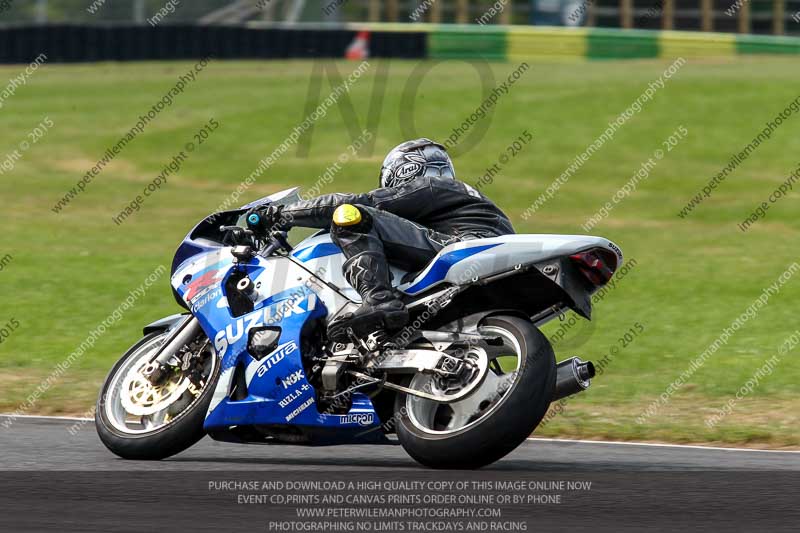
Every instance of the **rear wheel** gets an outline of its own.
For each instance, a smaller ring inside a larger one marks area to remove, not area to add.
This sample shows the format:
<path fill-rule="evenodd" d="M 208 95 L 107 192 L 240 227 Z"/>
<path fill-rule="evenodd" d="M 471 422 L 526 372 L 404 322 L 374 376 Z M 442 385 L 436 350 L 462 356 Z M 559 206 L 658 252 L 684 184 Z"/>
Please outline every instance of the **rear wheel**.
<path fill-rule="evenodd" d="M 181 355 L 182 365 L 173 369 L 163 382 L 154 387 L 141 372 L 168 337 L 168 332 L 147 335 L 130 349 L 114 366 L 107 377 L 97 402 L 95 419 L 98 435 L 109 450 L 122 458 L 154 460 L 166 458 L 190 447 L 204 437 L 203 423 L 219 374 L 219 360 L 204 335 L 190 343 Z"/>
<path fill-rule="evenodd" d="M 398 438 L 407 452 L 420 463 L 435 468 L 478 468 L 496 461 L 509 453 L 528 437 L 543 418 L 549 406 L 555 386 L 556 367 L 554 353 L 548 340 L 529 320 L 513 316 L 498 316 L 485 319 L 478 330 L 485 336 L 499 338 L 503 345 L 490 345 L 483 343 L 479 346 L 488 359 L 488 367 L 482 382 L 474 391 L 463 399 L 452 403 L 442 403 L 406 394 L 397 394 L 395 406 Z M 451 383 L 442 384 L 440 379 L 428 374 L 417 374 L 410 380 L 409 387 L 440 395 L 454 392 Z"/>

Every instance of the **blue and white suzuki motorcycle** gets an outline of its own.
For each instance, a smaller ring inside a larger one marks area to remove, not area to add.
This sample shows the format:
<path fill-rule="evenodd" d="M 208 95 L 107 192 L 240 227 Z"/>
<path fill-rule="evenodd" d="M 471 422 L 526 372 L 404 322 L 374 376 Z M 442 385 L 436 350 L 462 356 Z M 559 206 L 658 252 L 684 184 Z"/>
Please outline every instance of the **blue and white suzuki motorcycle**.
<path fill-rule="evenodd" d="M 298 188 L 271 195 L 237 210 L 214 214 L 198 224 L 180 245 L 173 260 L 171 283 L 176 300 L 187 311 L 146 325 L 143 337 L 112 368 L 102 388 L 96 411 L 96 426 L 101 439 L 113 453 L 128 459 L 162 459 L 183 451 L 207 434 L 214 439 L 233 442 L 311 445 L 383 443 L 393 433 L 413 459 L 434 468 L 478 468 L 502 458 L 529 437 L 544 416 L 551 402 L 586 389 L 595 373 L 592 364 L 573 356 L 557 365 L 551 345 L 537 327 L 571 310 L 589 320 L 592 294 L 608 282 L 623 257 L 617 245 L 600 237 L 555 235 L 513 235 L 454 243 L 444 248 L 420 273 L 393 269 L 393 282 L 411 311 L 411 324 L 391 337 L 375 335 L 346 344 L 329 343 L 325 326 L 339 315 L 356 309 L 360 297 L 342 276 L 343 255 L 324 230 L 291 247 L 284 232 L 259 237 L 247 228 L 245 213 L 253 206 L 288 204 L 298 199 Z"/>

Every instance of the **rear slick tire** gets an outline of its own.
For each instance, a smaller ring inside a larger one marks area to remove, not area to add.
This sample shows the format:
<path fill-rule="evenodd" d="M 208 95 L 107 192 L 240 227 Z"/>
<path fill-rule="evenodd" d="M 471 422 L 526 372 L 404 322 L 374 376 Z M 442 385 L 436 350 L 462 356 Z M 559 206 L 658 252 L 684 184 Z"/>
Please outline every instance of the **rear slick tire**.
<path fill-rule="evenodd" d="M 554 352 L 547 338 L 528 320 L 515 316 L 496 316 L 485 319 L 481 324 L 481 328 L 487 328 L 497 332 L 504 331 L 515 339 L 520 351 L 517 355 L 520 365 L 516 379 L 496 406 L 476 422 L 471 423 L 459 430 L 449 431 L 444 434 L 428 430 L 409 416 L 410 410 L 409 395 L 398 393 L 395 403 L 395 417 L 397 421 L 397 434 L 401 444 L 410 456 L 425 466 L 441 469 L 476 469 L 497 461 L 515 449 L 529 437 L 547 412 L 555 389 L 556 367 Z"/>

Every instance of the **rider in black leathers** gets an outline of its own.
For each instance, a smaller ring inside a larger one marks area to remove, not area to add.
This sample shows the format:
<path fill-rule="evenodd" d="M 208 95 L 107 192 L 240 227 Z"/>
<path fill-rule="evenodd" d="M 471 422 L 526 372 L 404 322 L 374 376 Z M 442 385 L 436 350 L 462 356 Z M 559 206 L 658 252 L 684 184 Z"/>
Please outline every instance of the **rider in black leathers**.
<path fill-rule="evenodd" d="M 348 328 L 359 337 L 381 330 L 400 330 L 408 321 L 408 312 L 392 288 L 388 262 L 409 271 L 422 269 L 446 245 L 463 240 L 497 236 L 515 233 L 509 219 L 495 204 L 474 188 L 455 179 L 455 171 L 444 146 L 423 138 L 400 144 L 390 152 L 383 163 L 380 180 L 381 188 L 362 194 L 334 193 L 276 208 L 271 207 L 261 212 L 264 219 L 284 230 L 294 226 L 330 229 L 332 239 L 339 245 L 347 259 L 343 266 L 345 278 L 361 294 L 363 302 L 357 311 L 344 315 L 330 324 L 328 332 L 331 339 L 339 342 L 349 342 Z"/>

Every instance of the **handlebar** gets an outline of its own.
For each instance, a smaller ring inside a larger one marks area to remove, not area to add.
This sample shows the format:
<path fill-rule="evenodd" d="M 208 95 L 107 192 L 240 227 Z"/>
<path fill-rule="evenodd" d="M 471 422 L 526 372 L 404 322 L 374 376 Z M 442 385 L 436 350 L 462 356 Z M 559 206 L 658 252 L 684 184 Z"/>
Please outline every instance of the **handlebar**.
<path fill-rule="evenodd" d="M 291 252 L 293 248 L 287 238 L 287 232 L 277 230 L 263 236 L 258 235 L 254 230 L 235 226 L 220 226 L 219 231 L 224 234 L 223 243 L 227 245 L 230 238 L 230 244 L 237 245 L 243 244 L 250 245 L 259 249 L 259 254 L 266 257 L 283 248 L 287 253 Z M 255 223 L 251 223 L 251 217 L 260 218 L 257 214 L 253 213 L 248 216 L 248 225 L 254 227 L 262 221 L 256 219 Z"/>
<path fill-rule="evenodd" d="M 236 245 L 245 244 L 249 244 L 254 241 L 255 235 L 253 231 L 235 225 L 229 226 L 223 226 L 225 225 L 219 227 L 219 231 L 224 235 L 223 240 L 223 244 L 231 244 Z"/>
<path fill-rule="evenodd" d="M 276 241 L 278 241 L 282 248 L 284 248 L 287 252 L 291 252 L 293 248 L 291 244 L 288 241 L 288 233 L 285 231 L 276 231 L 272 233 Z"/>
<path fill-rule="evenodd" d="M 220 226 L 219 231 L 223 233 L 229 232 L 233 232 L 235 234 L 244 234 L 252 237 L 255 233 L 251 230 L 243 228 L 234 225 L 232 226 Z"/>
<path fill-rule="evenodd" d="M 276 250 L 283 249 L 288 253 L 292 251 L 293 249 L 287 238 L 287 233 L 284 231 L 275 231 L 270 235 L 271 241 L 260 251 L 260 255 L 267 257 L 273 254 Z"/>

